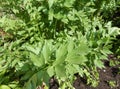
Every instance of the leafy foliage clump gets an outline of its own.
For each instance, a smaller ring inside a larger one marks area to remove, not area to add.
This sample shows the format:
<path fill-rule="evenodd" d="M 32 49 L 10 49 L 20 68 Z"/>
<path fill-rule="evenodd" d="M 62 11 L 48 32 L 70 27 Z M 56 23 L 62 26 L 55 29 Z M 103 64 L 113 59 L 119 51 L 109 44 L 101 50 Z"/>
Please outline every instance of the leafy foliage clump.
<path fill-rule="evenodd" d="M 0 17 L 0 40 L 1 38 L 0 45 L 0 84 L 5 84 L 13 88 L 35 89 L 38 85 L 42 85 L 43 81 L 48 87 L 50 77 L 55 76 L 57 77 L 60 83 L 67 81 L 65 84 L 60 84 L 63 89 L 68 86 L 68 87 L 72 88 L 72 83 L 74 79 L 74 74 L 78 72 L 81 77 L 85 75 L 88 79 L 87 80 L 88 84 L 92 84 L 92 86 L 96 86 L 96 81 L 98 81 L 99 76 L 96 69 L 97 67 L 102 68 L 104 67 L 102 61 L 102 60 L 107 58 L 107 54 L 111 53 L 110 49 L 112 48 L 111 40 L 115 39 L 116 35 L 118 35 L 120 30 L 119 28 L 111 26 L 111 22 L 103 22 L 102 18 L 98 16 L 102 9 L 103 11 L 104 4 L 108 3 L 109 0 L 103 1 L 105 0 L 100 0 L 100 6 L 97 6 L 98 0 L 92 1 L 93 0 L 88 1 L 80 0 L 81 1 L 73 0 L 27 0 L 5 0 L 1 2 L 0 13 L 2 14 Z M 91 80 L 95 77 L 95 81 Z"/>

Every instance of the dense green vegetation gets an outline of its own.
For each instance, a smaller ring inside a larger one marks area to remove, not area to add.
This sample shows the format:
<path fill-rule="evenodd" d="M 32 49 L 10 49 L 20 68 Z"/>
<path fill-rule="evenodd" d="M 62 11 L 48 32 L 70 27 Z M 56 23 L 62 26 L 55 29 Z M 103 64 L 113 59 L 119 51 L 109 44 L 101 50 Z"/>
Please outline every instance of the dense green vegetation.
<path fill-rule="evenodd" d="M 49 80 L 53 75 L 57 78 L 60 84 L 61 89 L 65 89 L 65 87 L 70 87 L 68 88 L 73 89 L 72 84 L 74 80 L 74 74 L 78 72 L 80 76 L 87 76 L 87 83 L 94 87 L 98 85 L 99 80 L 98 73 L 96 67 L 104 68 L 102 60 L 107 59 L 107 55 L 113 53 L 117 54 L 117 56 L 120 56 L 120 41 L 118 41 L 116 37 L 120 36 L 120 28 L 115 25 L 115 22 L 108 18 L 106 18 L 111 16 L 109 13 L 113 15 L 116 10 L 120 7 L 120 3 L 119 0 L 1 0 L 0 3 L 0 83 L 1 87 L 9 87 L 7 88 L 0 88 L 1 89 L 10 89 L 9 86 L 13 89 L 36 89 L 37 85 L 42 85 L 43 81 L 46 85 L 46 89 L 48 88 Z M 120 19 L 119 17 L 115 19 Z"/>

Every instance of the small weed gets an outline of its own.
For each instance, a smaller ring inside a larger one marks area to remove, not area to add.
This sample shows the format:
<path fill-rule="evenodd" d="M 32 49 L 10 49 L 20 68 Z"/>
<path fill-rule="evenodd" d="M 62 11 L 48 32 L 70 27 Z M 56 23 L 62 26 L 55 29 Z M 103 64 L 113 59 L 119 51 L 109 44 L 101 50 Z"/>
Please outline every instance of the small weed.
<path fill-rule="evenodd" d="M 108 82 L 109 86 L 112 88 L 114 88 L 116 85 L 116 81 L 111 81 L 113 80 L 109 81 Z"/>

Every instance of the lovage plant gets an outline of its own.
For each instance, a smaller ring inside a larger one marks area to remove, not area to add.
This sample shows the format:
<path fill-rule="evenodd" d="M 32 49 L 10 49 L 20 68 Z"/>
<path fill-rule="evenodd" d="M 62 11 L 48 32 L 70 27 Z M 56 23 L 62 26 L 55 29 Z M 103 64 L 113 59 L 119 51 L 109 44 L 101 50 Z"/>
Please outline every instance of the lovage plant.
<path fill-rule="evenodd" d="M 96 86 L 98 81 L 99 76 L 96 69 L 97 67 L 102 68 L 104 67 L 102 60 L 107 58 L 107 54 L 111 53 L 110 49 L 111 47 L 111 40 L 115 38 L 115 36 L 119 34 L 120 29 L 115 27 L 111 27 L 111 23 L 106 23 L 102 22 L 102 18 L 98 16 L 99 11 L 102 10 L 101 8 L 105 1 L 101 0 L 101 4 L 99 7 L 95 7 L 98 0 L 94 1 L 90 0 L 86 1 L 80 0 L 81 1 L 73 0 L 27 0 L 4 0 L 1 4 L 2 7 L 0 9 L 2 15 L 0 18 L 0 28 L 2 28 L 0 32 L 4 31 L 6 33 L 11 35 L 3 39 L 3 34 L 0 33 L 1 40 L 0 43 L 1 47 L 0 48 L 0 85 L 7 85 L 12 88 L 36 89 L 36 87 L 45 83 L 46 89 L 48 88 L 49 84 L 49 80 L 53 75 L 58 79 L 61 88 L 65 89 L 66 87 L 73 88 L 72 84 L 74 80 L 74 74 L 77 73 L 82 77 L 85 76 L 87 77 L 87 83 L 93 85 L 91 86 Z"/>

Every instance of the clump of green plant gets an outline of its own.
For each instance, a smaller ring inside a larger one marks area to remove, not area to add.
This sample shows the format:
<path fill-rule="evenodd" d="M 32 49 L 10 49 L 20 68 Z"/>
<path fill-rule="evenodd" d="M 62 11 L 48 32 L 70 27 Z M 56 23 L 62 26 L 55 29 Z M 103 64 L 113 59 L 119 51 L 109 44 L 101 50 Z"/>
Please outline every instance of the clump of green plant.
<path fill-rule="evenodd" d="M 111 40 L 115 38 L 115 36 L 119 34 L 120 29 L 116 27 L 112 27 L 110 22 L 106 23 L 102 22 L 101 18 L 97 17 L 98 16 L 93 17 L 97 8 L 101 7 L 95 7 L 95 2 L 91 1 L 82 1 L 80 2 L 76 0 L 58 0 L 60 1 L 52 0 L 15 0 L 9 1 L 3 1 L 1 4 L 3 10 L 6 14 L 0 17 L 0 26 L 4 32 L 11 34 L 14 37 L 10 40 L 6 40 L 1 42 L 0 53 L 0 84 L 4 84 L 8 85 L 13 83 L 19 87 L 26 89 L 35 89 L 38 85 L 42 85 L 43 82 L 45 82 L 46 86 L 49 87 L 49 78 L 53 76 L 53 75 L 60 80 L 60 84 L 63 81 L 68 81 L 59 87 L 71 87 L 72 83 L 74 80 L 74 74 L 77 73 L 81 76 L 86 76 L 89 85 L 90 84 L 93 86 L 97 86 L 98 78 L 99 76 L 96 70 L 97 67 L 102 68 L 104 67 L 102 60 L 107 58 L 107 54 L 111 53 L 110 49 L 111 47 Z M 92 79 L 96 80 L 92 83 Z"/>
<path fill-rule="evenodd" d="M 109 86 L 112 88 L 114 88 L 116 86 L 116 82 L 114 81 L 108 81 Z"/>

